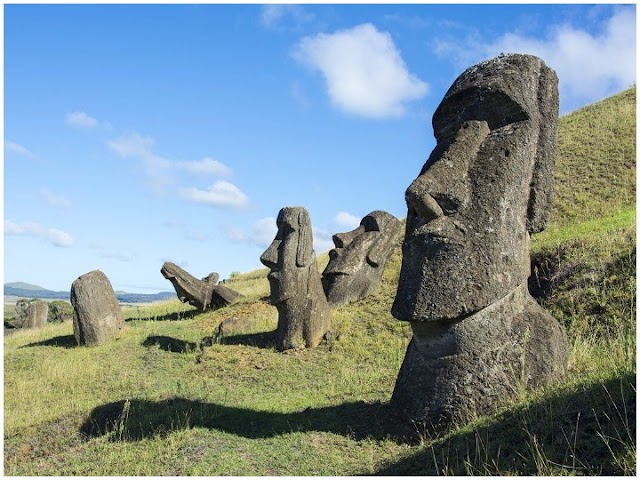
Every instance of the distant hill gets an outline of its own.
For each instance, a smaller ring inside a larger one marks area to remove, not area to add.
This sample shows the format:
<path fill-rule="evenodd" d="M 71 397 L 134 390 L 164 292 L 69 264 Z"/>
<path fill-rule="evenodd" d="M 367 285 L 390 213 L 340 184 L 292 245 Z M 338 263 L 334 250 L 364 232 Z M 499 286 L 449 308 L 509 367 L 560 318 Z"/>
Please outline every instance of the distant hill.
<path fill-rule="evenodd" d="M 36 298 L 50 300 L 54 300 L 59 299 L 68 301 L 70 297 L 70 291 L 53 291 L 45 289 L 41 287 L 23 282 L 15 282 L 4 285 L 4 293 L 5 297 L 12 296 L 24 298 Z M 122 292 L 116 292 L 116 296 L 119 302 L 124 303 L 144 303 L 169 300 L 177 297 L 175 292 L 160 292 L 156 294 L 142 294 Z"/>
<path fill-rule="evenodd" d="M 9 283 L 5 284 L 5 287 L 10 287 L 15 289 L 28 290 L 34 291 L 41 290 L 46 290 L 46 289 L 37 285 L 35 285 L 23 282 L 11 282 L 13 283 Z"/>

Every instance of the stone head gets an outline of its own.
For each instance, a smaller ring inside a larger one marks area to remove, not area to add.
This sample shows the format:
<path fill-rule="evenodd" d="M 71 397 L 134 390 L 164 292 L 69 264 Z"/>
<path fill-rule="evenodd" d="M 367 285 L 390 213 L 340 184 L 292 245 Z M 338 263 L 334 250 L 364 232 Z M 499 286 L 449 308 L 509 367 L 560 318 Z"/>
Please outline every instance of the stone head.
<path fill-rule="evenodd" d="M 261 256 L 260 261 L 271 270 L 268 275 L 271 291 L 271 303 L 275 305 L 307 291 L 311 266 L 315 264 L 315 256 L 313 250 L 313 238 L 309 214 L 304 207 L 285 207 L 280 210 L 277 219 L 278 231 L 274 240 Z"/>
<path fill-rule="evenodd" d="M 408 211 L 401 274 L 392 313 L 396 318 L 411 321 L 450 320 L 467 316 L 502 298 L 526 281 L 530 272 L 529 254 L 530 234 L 544 229 L 551 201 L 558 108 L 557 76 L 539 58 L 527 55 L 502 55 L 468 69 L 452 85 L 434 114 L 433 126 L 437 144 L 419 175 L 406 191 Z"/>
<path fill-rule="evenodd" d="M 395 245 L 400 229 L 401 224 L 398 219 L 384 211 L 373 211 L 364 217 L 357 228 L 351 231 L 333 235 L 334 248 L 329 253 L 330 260 L 323 273 L 323 281 L 325 292 L 330 303 L 342 303 L 351 299 L 360 298 L 368 293 L 371 288 L 377 286 L 382 275 L 384 267 Z"/>

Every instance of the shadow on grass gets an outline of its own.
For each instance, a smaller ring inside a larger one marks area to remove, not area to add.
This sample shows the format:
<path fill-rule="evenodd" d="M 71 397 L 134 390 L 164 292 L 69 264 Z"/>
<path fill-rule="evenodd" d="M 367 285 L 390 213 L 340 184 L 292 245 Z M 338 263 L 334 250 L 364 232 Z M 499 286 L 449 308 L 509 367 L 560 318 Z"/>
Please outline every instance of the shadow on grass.
<path fill-rule="evenodd" d="M 195 351 L 197 347 L 197 343 L 178 339 L 172 337 L 159 335 L 160 336 L 155 336 L 151 335 L 141 344 L 146 347 L 157 346 L 163 350 L 175 353 L 183 353 Z"/>
<path fill-rule="evenodd" d="M 140 314 L 125 319 L 125 322 L 136 321 L 177 321 L 190 319 L 202 312 L 196 309 L 182 312 L 174 312 L 156 316 L 153 315 L 147 316 Z"/>
<path fill-rule="evenodd" d="M 53 346 L 65 348 L 73 348 L 78 346 L 78 344 L 74 336 L 75 335 L 65 335 L 59 336 L 53 338 L 38 342 L 31 343 L 18 348 L 36 347 L 43 346 Z"/>
<path fill-rule="evenodd" d="M 377 471 L 376 475 L 390 476 L 423 475 L 554 475 L 570 473 L 594 475 L 631 475 L 635 473 L 636 397 L 636 374 L 629 374 L 606 382 L 575 386 L 573 390 L 556 395 L 528 405 L 515 407 L 472 429 L 466 429 L 435 439 L 416 453 Z"/>
<path fill-rule="evenodd" d="M 219 342 L 224 345 L 242 345 L 253 346 L 259 348 L 270 348 L 275 346 L 275 330 L 270 332 L 264 332 L 249 334 L 240 334 L 220 337 Z"/>
<path fill-rule="evenodd" d="M 80 432 L 87 438 L 109 435 L 109 441 L 136 441 L 158 436 L 162 437 L 173 431 L 189 429 L 196 427 L 214 429 L 253 439 L 268 438 L 292 432 L 320 431 L 336 433 L 358 439 L 371 438 L 380 439 L 384 438 L 383 422 L 385 406 L 379 403 L 367 404 L 363 402 L 351 403 L 330 407 L 310 408 L 300 412 L 288 413 L 278 413 L 253 410 L 191 400 L 184 398 L 174 398 L 156 402 L 141 400 L 123 400 L 100 406 L 94 409 L 80 428 Z"/>

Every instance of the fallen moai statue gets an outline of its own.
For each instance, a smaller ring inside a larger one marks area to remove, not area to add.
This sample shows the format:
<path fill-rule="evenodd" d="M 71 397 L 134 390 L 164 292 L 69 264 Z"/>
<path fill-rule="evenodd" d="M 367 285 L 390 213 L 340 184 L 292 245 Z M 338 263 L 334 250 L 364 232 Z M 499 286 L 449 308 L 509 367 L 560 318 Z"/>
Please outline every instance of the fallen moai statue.
<path fill-rule="evenodd" d="M 393 251 L 401 229 L 401 222 L 395 217 L 384 211 L 373 211 L 364 217 L 357 228 L 352 231 L 333 235 L 334 248 L 329 253 L 330 260 L 322 274 L 322 281 L 327 300 L 332 305 L 340 305 L 349 303 L 363 298 L 374 292 L 380 284 L 386 264 Z"/>
<path fill-rule="evenodd" d="M 301 207 L 285 207 L 280 210 L 277 220 L 278 231 L 274 240 L 260 258 L 261 262 L 271 270 L 268 276 L 270 287 L 270 303 L 278 308 L 278 324 L 276 334 L 276 349 L 285 350 L 304 346 L 311 348 L 318 346 L 330 325 L 329 307 L 322 286 L 313 249 L 313 237 L 310 219 L 307 210 Z"/>
<path fill-rule="evenodd" d="M 114 291 L 106 275 L 98 270 L 94 270 L 81 276 L 72 283 L 70 295 L 70 300 L 73 307 L 73 325 L 74 335 L 79 345 L 95 346 L 103 343 L 117 335 L 124 326 L 124 319 Z"/>
<path fill-rule="evenodd" d="M 196 278 L 188 272 L 172 262 L 165 262 L 161 269 L 162 275 L 171 282 L 181 302 L 188 303 L 201 311 L 213 310 L 227 306 L 241 296 L 239 293 L 225 286 L 217 285 L 219 277 L 217 273 L 213 272 L 201 280 Z"/>
<path fill-rule="evenodd" d="M 452 85 L 434 114 L 433 124 L 437 145 L 417 178 L 405 192 L 408 209 L 402 266 L 392 313 L 397 319 L 411 322 L 413 335 L 395 385 L 390 407 L 397 426 L 419 425 L 428 430 L 446 427 L 468 415 L 488 413 L 522 386 L 538 386 L 558 379 L 565 371 L 568 353 L 565 329 L 531 297 L 526 287 L 530 269 L 530 234 L 543 230 L 551 205 L 558 110 L 557 75 L 537 57 L 526 55 L 502 55 L 466 70 Z"/>

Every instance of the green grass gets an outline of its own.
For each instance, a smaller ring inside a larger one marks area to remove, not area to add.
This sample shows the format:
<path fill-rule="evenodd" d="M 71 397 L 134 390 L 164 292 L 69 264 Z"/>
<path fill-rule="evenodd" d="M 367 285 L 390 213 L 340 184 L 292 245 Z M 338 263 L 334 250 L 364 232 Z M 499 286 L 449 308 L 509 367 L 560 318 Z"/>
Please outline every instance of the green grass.
<path fill-rule="evenodd" d="M 448 433 L 412 445 L 396 441 L 385 435 L 386 410 L 410 336 L 409 326 L 389 315 L 402 262 L 399 244 L 388 263 L 380 290 L 366 299 L 332 311 L 331 335 L 318 349 L 281 353 L 274 349 L 272 336 L 278 312 L 264 300 L 268 293 L 266 269 L 234 275 L 227 285 L 245 295 L 240 302 L 220 310 L 201 314 L 177 301 L 125 309 L 126 328 L 116 340 L 98 347 L 76 347 L 71 322 L 47 325 L 43 330 L 20 331 L 4 338 L 4 457 L 5 475 L 458 475 L 525 475 L 595 474 L 632 475 L 636 473 L 635 417 L 636 313 L 636 212 L 632 202 L 622 194 L 607 192 L 615 206 L 604 210 L 594 202 L 581 211 L 564 193 L 558 195 L 558 212 L 547 230 L 532 239 L 533 274 L 530 287 L 540 303 L 567 327 L 570 349 L 568 373 L 560 384 L 521 394 L 494 414 L 461 424 Z M 217 325 L 232 318 L 237 326 L 221 337 Z M 592 179 L 585 176 L 574 188 L 581 192 Z M 625 177 L 623 184 L 635 188 L 635 178 Z M 567 168 L 564 160 L 558 159 L 559 168 Z M 628 91 L 621 98 L 631 101 Z M 617 183 L 606 188 L 622 189 Z"/>

